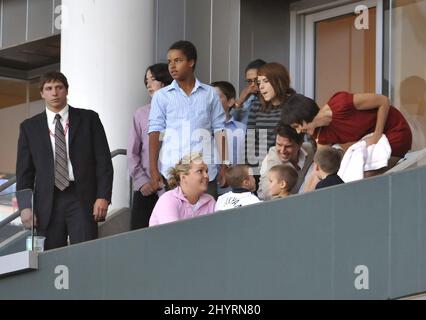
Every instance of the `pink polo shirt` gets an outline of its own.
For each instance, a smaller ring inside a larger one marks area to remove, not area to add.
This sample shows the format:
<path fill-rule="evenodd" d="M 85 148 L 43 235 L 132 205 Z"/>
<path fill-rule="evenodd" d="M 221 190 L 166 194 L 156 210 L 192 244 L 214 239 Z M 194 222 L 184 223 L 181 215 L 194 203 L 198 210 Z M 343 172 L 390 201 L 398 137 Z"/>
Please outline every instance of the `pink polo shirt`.
<path fill-rule="evenodd" d="M 178 187 L 165 193 L 159 198 L 154 208 L 149 222 L 149 226 L 153 226 L 186 219 L 208 214 L 213 213 L 216 202 L 213 197 L 207 194 L 203 194 L 195 205 L 190 204 L 183 194 L 181 188 Z"/>

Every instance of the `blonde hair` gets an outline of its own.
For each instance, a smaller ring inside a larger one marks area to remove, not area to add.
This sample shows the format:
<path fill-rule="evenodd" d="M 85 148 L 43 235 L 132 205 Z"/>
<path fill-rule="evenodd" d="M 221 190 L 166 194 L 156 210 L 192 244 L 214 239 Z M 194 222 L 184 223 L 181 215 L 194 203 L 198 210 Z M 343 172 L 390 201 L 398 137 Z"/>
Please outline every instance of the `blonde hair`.
<path fill-rule="evenodd" d="M 173 189 L 179 186 L 180 186 L 180 177 L 183 173 L 183 175 L 187 175 L 188 174 L 191 167 L 191 163 L 199 160 L 203 161 L 203 157 L 202 153 L 198 152 L 195 152 L 190 154 L 183 157 L 173 168 L 169 169 L 168 174 L 169 178 L 168 180 L 168 184 L 170 189 Z"/>

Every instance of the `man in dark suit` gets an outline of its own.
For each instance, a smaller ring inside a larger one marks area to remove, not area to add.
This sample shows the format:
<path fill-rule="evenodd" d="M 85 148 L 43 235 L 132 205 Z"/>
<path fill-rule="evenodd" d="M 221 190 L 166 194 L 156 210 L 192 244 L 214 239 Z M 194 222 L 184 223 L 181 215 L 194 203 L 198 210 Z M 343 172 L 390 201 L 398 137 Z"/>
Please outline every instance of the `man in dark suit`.
<path fill-rule="evenodd" d="M 101 121 L 95 111 L 73 108 L 67 104 L 68 82 L 65 76 L 59 72 L 49 72 L 40 78 L 40 93 L 46 104 L 46 111 L 22 122 L 20 129 L 16 170 L 17 190 L 30 189 L 34 191 L 34 217 L 31 209 L 21 210 L 21 220 L 25 227 L 31 228 L 33 220 L 38 234 L 46 237 L 45 250 L 66 246 L 68 235 L 71 244 L 98 238 L 97 222 L 105 218 L 111 198 L 113 175 L 113 170 L 108 143 Z"/>

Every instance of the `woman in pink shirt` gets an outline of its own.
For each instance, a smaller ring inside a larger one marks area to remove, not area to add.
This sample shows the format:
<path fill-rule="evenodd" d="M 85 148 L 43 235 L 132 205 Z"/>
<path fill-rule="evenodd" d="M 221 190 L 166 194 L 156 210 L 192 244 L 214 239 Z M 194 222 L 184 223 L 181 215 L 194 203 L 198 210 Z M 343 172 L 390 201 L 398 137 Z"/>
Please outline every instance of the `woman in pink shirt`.
<path fill-rule="evenodd" d="M 208 168 L 202 159 L 202 154 L 198 153 L 194 153 L 184 157 L 174 168 L 170 169 L 168 184 L 171 190 L 165 193 L 160 197 L 155 206 L 148 225 L 152 226 L 191 218 L 214 212 L 215 202 L 214 198 L 206 193 L 209 181 Z"/>
<path fill-rule="evenodd" d="M 151 188 L 151 178 L 149 172 L 149 151 L 148 120 L 151 107 L 149 103 L 148 105 L 138 108 L 135 113 L 130 131 L 127 153 L 129 173 L 133 180 L 133 187 L 134 191 L 131 215 L 131 230 L 148 227 L 151 213 L 159 197 L 165 190 L 158 191 Z M 144 82 L 150 97 L 152 97 L 156 91 L 170 84 L 173 80 L 168 70 L 168 65 L 164 63 L 160 63 L 148 67 L 145 74 Z"/>

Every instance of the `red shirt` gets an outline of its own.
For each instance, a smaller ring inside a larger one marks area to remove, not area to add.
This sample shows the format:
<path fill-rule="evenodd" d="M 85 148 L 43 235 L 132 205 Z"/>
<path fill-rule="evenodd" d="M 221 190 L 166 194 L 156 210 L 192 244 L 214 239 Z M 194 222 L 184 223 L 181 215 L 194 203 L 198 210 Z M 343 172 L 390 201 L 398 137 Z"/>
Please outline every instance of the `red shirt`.
<path fill-rule="evenodd" d="M 356 142 L 368 134 L 374 132 L 377 119 L 377 109 L 365 110 L 359 110 L 354 106 L 353 99 L 353 94 L 348 92 L 338 92 L 329 100 L 328 104 L 332 111 L 332 118 L 331 122 L 328 126 L 322 127 L 318 131 L 318 144 L 333 144 L 337 143 L 341 144 L 351 142 Z M 399 110 L 392 106 L 390 108 L 384 130 L 384 133 L 388 139 L 392 149 L 392 156 L 398 157 L 402 157 L 411 149 L 412 139 L 412 135 L 411 130 L 406 120 Z"/>

